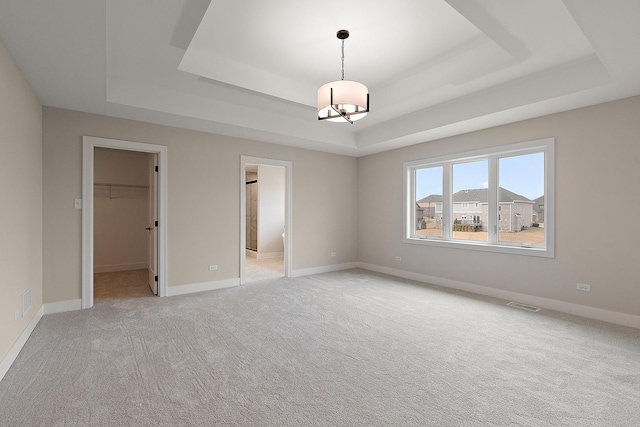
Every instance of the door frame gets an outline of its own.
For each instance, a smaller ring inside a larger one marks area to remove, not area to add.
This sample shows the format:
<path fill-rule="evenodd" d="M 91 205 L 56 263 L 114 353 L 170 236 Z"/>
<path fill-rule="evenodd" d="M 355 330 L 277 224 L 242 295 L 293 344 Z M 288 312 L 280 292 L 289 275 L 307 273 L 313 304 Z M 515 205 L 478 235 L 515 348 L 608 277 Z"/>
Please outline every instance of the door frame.
<path fill-rule="evenodd" d="M 293 163 L 289 161 L 278 160 L 241 155 L 240 180 L 240 285 L 245 284 L 246 228 L 246 165 L 249 164 L 284 167 L 285 171 L 285 228 L 284 251 L 284 277 L 292 277 L 292 192 Z"/>
<path fill-rule="evenodd" d="M 152 232 L 148 236 L 147 243 L 149 251 L 148 255 L 149 271 L 149 285 L 154 295 L 158 295 L 158 281 L 154 278 L 158 276 L 158 227 L 155 226 L 155 222 L 158 218 L 158 173 L 159 169 L 158 160 L 158 155 L 155 153 L 147 153 L 151 160 L 147 163 L 149 176 L 148 214 L 149 226 Z"/>
<path fill-rule="evenodd" d="M 159 145 L 111 139 L 88 136 L 83 136 L 83 158 L 82 191 L 83 202 L 82 217 L 82 309 L 92 308 L 94 301 L 94 282 L 93 278 L 94 266 L 94 148 L 107 148 L 149 153 L 156 153 L 158 158 L 158 253 L 158 297 L 167 296 L 167 231 L 168 227 L 167 212 L 167 147 Z"/>

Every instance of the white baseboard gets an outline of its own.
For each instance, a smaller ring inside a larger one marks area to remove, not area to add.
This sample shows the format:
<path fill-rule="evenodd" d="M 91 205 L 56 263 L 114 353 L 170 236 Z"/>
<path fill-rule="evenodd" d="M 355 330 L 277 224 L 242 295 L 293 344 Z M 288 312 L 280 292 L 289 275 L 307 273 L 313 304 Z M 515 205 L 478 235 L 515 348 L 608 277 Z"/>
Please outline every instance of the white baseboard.
<path fill-rule="evenodd" d="M 617 312 L 540 297 L 509 291 L 438 277 L 359 262 L 358 267 L 368 270 L 403 278 L 469 292 L 501 299 L 523 303 L 547 309 L 626 326 L 640 328 L 640 316 Z"/>
<path fill-rule="evenodd" d="M 283 258 L 284 256 L 284 252 L 283 252 L 261 253 L 259 251 L 257 254 L 257 259 L 266 259 L 279 258 Z"/>
<path fill-rule="evenodd" d="M 248 250 L 244 251 L 246 252 L 246 256 L 256 259 L 264 259 L 283 258 L 284 256 L 284 252 L 261 253 L 252 250 Z"/>
<path fill-rule="evenodd" d="M 107 273 L 112 272 L 127 271 L 144 269 L 148 269 L 148 263 L 130 263 L 128 264 L 105 265 L 99 266 L 94 266 L 94 273 Z"/>
<path fill-rule="evenodd" d="M 2 380 L 14 362 L 31 334 L 44 314 L 44 306 L 41 306 L 27 326 L 5 356 L 0 363 L 0 381 Z"/>
<path fill-rule="evenodd" d="M 80 310 L 82 309 L 82 302 L 81 298 L 76 300 L 71 300 L 63 301 L 52 303 L 44 304 L 44 315 L 73 311 Z"/>
<path fill-rule="evenodd" d="M 317 274 L 325 273 L 344 270 L 356 268 L 359 266 L 359 262 L 349 262 L 351 263 L 335 264 L 322 266 L 305 269 L 292 270 L 292 277 L 298 277 Z"/>
<path fill-rule="evenodd" d="M 184 285 L 176 286 L 171 286 L 167 287 L 167 296 L 173 296 L 193 293 L 198 292 L 214 290 L 238 286 L 240 285 L 240 278 L 234 278 L 232 279 L 228 279 L 216 281 Z"/>

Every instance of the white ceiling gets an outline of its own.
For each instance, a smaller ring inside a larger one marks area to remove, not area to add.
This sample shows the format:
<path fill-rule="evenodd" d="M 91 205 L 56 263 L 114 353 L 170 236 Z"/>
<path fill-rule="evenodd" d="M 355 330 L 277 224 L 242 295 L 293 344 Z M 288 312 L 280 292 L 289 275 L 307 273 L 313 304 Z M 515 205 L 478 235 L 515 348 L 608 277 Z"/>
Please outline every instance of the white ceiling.
<path fill-rule="evenodd" d="M 309 2 L 290 0 L 257 1 L 185 0 L 0 0 L 0 36 L 44 105 L 89 112 L 355 156 L 360 156 L 511 122 L 640 94 L 640 2 L 636 0 L 538 0 L 534 2 L 507 0 L 364 0 Z M 345 79 L 360 81 L 369 87 L 372 112 L 355 124 L 318 122 L 315 108 L 317 88 L 327 82 L 340 79 L 341 53 L 336 31 L 345 28 L 352 34 L 345 42 Z"/>

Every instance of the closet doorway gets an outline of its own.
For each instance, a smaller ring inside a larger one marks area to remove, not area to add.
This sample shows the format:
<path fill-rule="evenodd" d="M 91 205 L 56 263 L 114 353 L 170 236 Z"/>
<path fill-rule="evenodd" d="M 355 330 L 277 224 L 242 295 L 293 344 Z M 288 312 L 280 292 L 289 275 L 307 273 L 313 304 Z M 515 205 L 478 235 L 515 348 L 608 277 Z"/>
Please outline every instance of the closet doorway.
<path fill-rule="evenodd" d="M 155 173 L 157 154 L 109 148 L 95 148 L 94 153 L 94 299 L 122 299 L 155 296 L 157 292 L 155 277 L 157 259 L 156 230 L 154 224 L 157 211 Z"/>
<path fill-rule="evenodd" d="M 94 299 L 101 296 L 121 298 L 158 295 L 166 296 L 166 166 L 167 162 L 166 147 L 156 145 L 84 136 L 83 141 L 82 257 L 82 308 L 93 307 Z"/>
<path fill-rule="evenodd" d="M 291 213 L 291 162 L 241 156 L 241 237 L 240 272 L 241 284 L 291 275 Z"/>

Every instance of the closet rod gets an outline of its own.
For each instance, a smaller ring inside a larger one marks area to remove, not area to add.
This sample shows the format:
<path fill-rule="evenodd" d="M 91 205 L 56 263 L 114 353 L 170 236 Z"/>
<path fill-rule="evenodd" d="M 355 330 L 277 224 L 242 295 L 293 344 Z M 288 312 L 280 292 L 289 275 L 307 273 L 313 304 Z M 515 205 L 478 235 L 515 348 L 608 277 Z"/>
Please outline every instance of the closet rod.
<path fill-rule="evenodd" d="M 139 185 L 119 184 L 99 183 L 95 183 L 94 186 L 116 187 L 127 188 L 143 188 L 147 189 L 150 187 L 147 185 Z"/>

